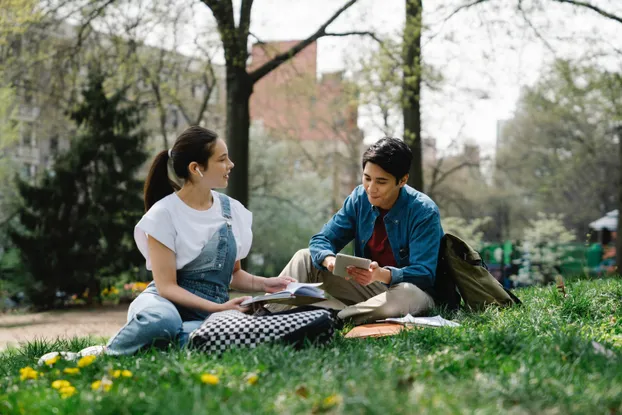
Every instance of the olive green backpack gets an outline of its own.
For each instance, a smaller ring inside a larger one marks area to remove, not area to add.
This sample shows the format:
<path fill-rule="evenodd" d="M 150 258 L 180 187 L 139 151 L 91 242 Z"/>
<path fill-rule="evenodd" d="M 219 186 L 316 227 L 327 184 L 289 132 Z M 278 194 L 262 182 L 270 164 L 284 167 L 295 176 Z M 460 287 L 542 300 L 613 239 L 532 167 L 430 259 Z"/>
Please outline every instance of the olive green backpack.
<path fill-rule="evenodd" d="M 446 306 L 450 309 L 458 309 L 462 298 L 467 308 L 476 309 L 481 309 L 488 305 L 509 306 L 522 303 L 513 293 L 504 288 L 489 272 L 479 253 L 462 240 L 454 235 L 446 233 L 441 240 L 434 291 L 437 304 Z"/>

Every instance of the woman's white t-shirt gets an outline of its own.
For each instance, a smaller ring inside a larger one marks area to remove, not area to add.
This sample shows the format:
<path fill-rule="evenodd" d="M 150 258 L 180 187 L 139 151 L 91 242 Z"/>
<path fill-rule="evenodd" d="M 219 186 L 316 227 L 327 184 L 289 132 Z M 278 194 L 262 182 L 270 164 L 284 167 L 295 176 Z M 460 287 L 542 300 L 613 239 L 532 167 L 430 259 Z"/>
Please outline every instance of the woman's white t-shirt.
<path fill-rule="evenodd" d="M 196 210 L 187 205 L 174 193 L 165 197 L 153 205 L 144 215 L 135 227 L 134 236 L 138 248 L 146 260 L 146 266 L 148 270 L 152 269 L 148 250 L 147 235 L 151 236 L 176 253 L 176 268 L 180 269 L 198 257 L 204 246 L 210 239 L 227 221 L 223 216 L 220 198 L 218 192 L 212 191 L 213 199 L 213 205 L 207 210 Z M 237 249 L 236 261 L 244 258 L 248 255 L 252 242 L 252 213 L 236 200 L 229 197 L 231 209 L 231 217 L 232 231 L 235 238 Z"/>

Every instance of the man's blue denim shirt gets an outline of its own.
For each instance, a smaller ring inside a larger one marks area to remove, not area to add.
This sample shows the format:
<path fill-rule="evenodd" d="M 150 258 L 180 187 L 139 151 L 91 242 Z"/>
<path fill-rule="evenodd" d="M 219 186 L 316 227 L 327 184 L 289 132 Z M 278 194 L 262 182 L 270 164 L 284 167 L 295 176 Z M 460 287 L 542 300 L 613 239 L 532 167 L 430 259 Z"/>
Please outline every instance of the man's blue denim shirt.
<path fill-rule="evenodd" d="M 428 196 L 407 185 L 401 189 L 397 200 L 384 218 L 388 239 L 398 267 L 385 267 L 391 271 L 391 286 L 408 281 L 423 290 L 430 290 L 434 283 L 440 243 L 443 234 L 438 207 Z M 379 210 L 370 204 L 363 186 L 359 185 L 346 199 L 342 207 L 322 229 L 319 233 L 312 237 L 309 246 L 314 266 L 325 271 L 322 263 L 326 257 L 340 252 L 350 241 L 355 240 L 355 256 L 365 257 L 365 247 L 372 235 L 376 219 L 379 215 Z"/>

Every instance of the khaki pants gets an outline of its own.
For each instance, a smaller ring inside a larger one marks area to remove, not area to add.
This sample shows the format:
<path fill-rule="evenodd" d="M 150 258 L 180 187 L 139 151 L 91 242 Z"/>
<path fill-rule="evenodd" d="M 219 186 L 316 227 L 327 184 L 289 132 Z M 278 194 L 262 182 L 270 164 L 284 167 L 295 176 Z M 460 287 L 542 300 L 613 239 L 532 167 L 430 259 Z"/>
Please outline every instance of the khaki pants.
<path fill-rule="evenodd" d="M 362 286 L 353 280 L 347 280 L 343 277 L 335 276 L 331 272 L 319 270 L 313 266 L 309 249 L 298 250 L 279 276 L 290 276 L 303 283 L 312 283 L 323 282 L 321 288 L 334 298 L 313 305 L 317 306 L 341 310 L 338 315 L 341 319 L 358 325 L 390 317 L 400 317 L 407 314 L 418 315 L 426 312 L 435 305 L 432 297 L 411 283 L 401 283 L 389 288 L 379 282 L 374 282 L 366 286 Z M 287 305 L 271 304 L 266 307 L 273 312 L 282 311 L 293 307 Z"/>

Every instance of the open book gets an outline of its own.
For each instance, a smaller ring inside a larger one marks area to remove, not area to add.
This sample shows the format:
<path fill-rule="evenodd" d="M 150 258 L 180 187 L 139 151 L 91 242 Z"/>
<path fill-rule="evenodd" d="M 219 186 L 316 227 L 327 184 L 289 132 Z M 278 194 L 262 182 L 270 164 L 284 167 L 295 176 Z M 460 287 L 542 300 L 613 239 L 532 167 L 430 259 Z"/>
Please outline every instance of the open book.
<path fill-rule="evenodd" d="M 415 326 L 436 327 L 457 327 L 461 325 L 443 318 L 439 315 L 432 317 L 414 317 L 408 313 L 406 316 L 399 318 L 388 318 L 384 320 L 380 320 L 379 322 L 394 323 L 402 324 L 407 326 L 411 325 Z"/>
<path fill-rule="evenodd" d="M 293 282 L 288 284 L 285 290 L 274 293 L 257 296 L 242 302 L 241 305 L 244 306 L 255 303 L 264 302 L 273 302 L 285 304 L 302 305 L 315 303 L 326 299 L 324 291 L 318 288 L 323 283 L 303 283 Z"/>

